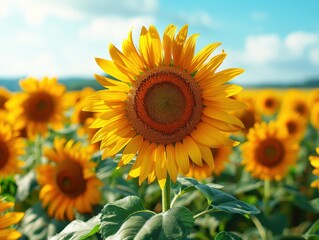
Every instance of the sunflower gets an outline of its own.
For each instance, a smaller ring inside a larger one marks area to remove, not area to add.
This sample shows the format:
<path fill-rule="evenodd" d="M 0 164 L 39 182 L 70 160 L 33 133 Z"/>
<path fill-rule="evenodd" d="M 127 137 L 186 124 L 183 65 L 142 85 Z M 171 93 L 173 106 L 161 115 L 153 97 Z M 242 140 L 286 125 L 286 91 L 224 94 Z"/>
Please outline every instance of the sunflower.
<path fill-rule="evenodd" d="M 40 198 L 44 207 L 48 207 L 48 214 L 53 217 L 59 220 L 67 219 L 72 220 L 74 219 L 74 212 L 75 210 L 81 213 L 92 213 L 92 205 L 99 203 L 100 197 L 99 187 L 102 185 L 101 181 L 97 178 L 92 170 L 95 166 L 95 163 L 90 162 L 92 151 L 90 147 L 83 148 L 80 143 L 76 143 L 72 140 L 66 142 L 66 140 L 55 138 L 54 141 L 54 149 L 45 149 L 44 155 L 48 158 L 49 162 L 48 164 L 42 165 L 37 168 L 37 178 L 38 182 L 42 187 L 40 191 Z"/>
<path fill-rule="evenodd" d="M 256 98 L 256 105 L 258 112 L 262 115 L 267 115 L 267 116 L 275 114 L 279 108 L 280 104 L 280 99 L 278 95 L 275 91 L 268 89 L 269 90 L 265 90 L 261 91 L 260 96 Z"/>
<path fill-rule="evenodd" d="M 293 90 L 289 90 L 284 98 L 282 106 L 280 111 L 284 113 L 284 114 L 287 113 L 292 112 L 297 114 L 306 120 L 308 120 L 309 114 L 309 108 L 308 104 L 307 97 L 303 92 L 297 90 L 291 89 Z"/>
<path fill-rule="evenodd" d="M 40 81 L 30 77 L 20 81 L 20 85 L 24 92 L 16 95 L 7 102 L 6 106 L 10 111 L 11 116 L 14 121 L 18 119 L 22 125 L 21 129 L 26 128 L 27 136 L 32 137 L 39 133 L 43 135 L 47 133 L 48 125 L 49 123 L 54 128 L 62 127 L 64 117 L 63 112 L 65 108 L 65 103 L 63 99 L 65 88 L 64 86 L 58 83 L 56 78 L 49 78 L 45 77 Z"/>
<path fill-rule="evenodd" d="M 317 176 L 319 176 L 319 156 L 310 156 L 309 159 L 310 163 L 315 169 L 313 170 L 313 174 Z M 319 179 L 316 180 L 311 183 L 311 187 L 316 188 L 318 188 L 319 190 Z M 317 154 L 319 154 L 319 147 L 317 147 L 316 150 Z"/>
<path fill-rule="evenodd" d="M 23 166 L 23 162 L 20 160 L 18 158 L 25 153 L 23 148 L 25 147 L 24 142 L 22 138 L 18 137 L 18 132 L 13 130 L 12 126 L 6 122 L 0 120 L 0 177 L 18 173 L 21 171 L 21 167 Z"/>
<path fill-rule="evenodd" d="M 5 103 L 10 99 L 11 95 L 11 94 L 6 88 L 0 87 L 0 111 L 5 111 Z"/>
<path fill-rule="evenodd" d="M 280 180 L 287 172 L 290 166 L 294 165 L 298 152 L 299 147 L 296 141 L 290 137 L 286 129 L 281 127 L 277 122 L 271 122 L 268 124 L 264 122 L 255 124 L 255 127 L 250 130 L 247 136 L 247 141 L 242 146 L 242 153 L 243 159 L 242 163 L 245 165 L 245 169 L 249 172 L 251 172 L 254 177 L 266 180 Z"/>
<path fill-rule="evenodd" d="M 280 113 L 278 117 L 278 124 L 280 124 L 285 128 L 286 128 L 290 137 L 296 138 L 296 140 L 298 140 L 302 139 L 305 133 L 307 123 L 303 117 L 294 112 L 287 112 L 283 113 Z"/>
<path fill-rule="evenodd" d="M 200 166 L 204 165 L 202 159 L 211 167 L 214 160 L 209 153 L 211 147 L 220 147 L 226 145 L 232 146 L 234 142 L 226 137 L 224 132 L 234 132 L 243 127 L 243 123 L 229 112 L 237 109 L 244 108 L 244 103 L 229 98 L 243 89 L 237 85 L 224 84 L 244 71 L 236 68 L 215 72 L 227 55 L 224 51 L 209 59 L 212 53 L 221 43 L 213 43 L 205 47 L 195 55 L 195 46 L 198 33 L 187 38 L 188 26 L 184 25 L 175 37 L 176 26 L 170 24 L 164 32 L 162 41 L 154 25 L 148 28 L 142 27 L 139 40 L 139 49 L 135 47 L 132 38 L 132 32 L 129 33 L 128 38 L 124 40 L 121 53 L 112 43 L 109 48 L 110 55 L 113 61 L 97 58 L 97 63 L 103 71 L 117 80 L 106 77 L 95 75 L 97 81 L 107 89 L 96 92 L 89 96 L 84 110 L 102 113 L 90 127 L 100 128 L 93 138 L 93 142 L 101 141 L 101 148 L 104 149 L 103 157 L 112 156 L 124 148 L 119 167 L 128 164 L 138 152 L 137 158 L 129 172 L 129 177 L 139 177 L 140 185 L 147 177 L 149 182 L 153 182 L 157 178 L 161 187 L 164 187 L 168 173 L 174 182 L 179 172 L 185 175 L 189 172 L 190 163 L 193 162 Z"/>
<path fill-rule="evenodd" d="M 254 109 L 246 108 L 248 109 L 239 110 L 234 112 L 234 115 L 240 119 L 244 125 L 246 127 L 241 131 L 247 134 L 251 128 L 253 128 L 256 122 L 260 122 L 260 115 L 253 110 Z"/>
<path fill-rule="evenodd" d="M 319 130 L 319 101 L 315 103 L 314 103 L 311 109 L 310 116 L 310 122 L 312 126 L 318 130 Z"/>
<path fill-rule="evenodd" d="M 20 238 L 22 234 L 18 231 L 11 227 L 11 226 L 20 222 L 24 215 L 24 213 L 20 212 L 4 212 L 6 211 L 14 206 L 14 202 L 5 202 L 3 198 L 0 198 L 0 239 L 5 240 L 14 240 Z"/>
<path fill-rule="evenodd" d="M 202 166 L 199 166 L 194 163 L 190 165 L 190 170 L 188 174 L 186 176 L 195 178 L 196 179 L 201 180 L 213 176 L 211 175 L 218 176 L 222 173 L 225 168 L 225 164 L 231 159 L 229 157 L 232 152 L 232 148 L 230 147 L 222 147 L 220 148 L 212 148 L 211 151 L 214 161 L 214 166 L 210 166 L 205 162 L 204 161 Z"/>

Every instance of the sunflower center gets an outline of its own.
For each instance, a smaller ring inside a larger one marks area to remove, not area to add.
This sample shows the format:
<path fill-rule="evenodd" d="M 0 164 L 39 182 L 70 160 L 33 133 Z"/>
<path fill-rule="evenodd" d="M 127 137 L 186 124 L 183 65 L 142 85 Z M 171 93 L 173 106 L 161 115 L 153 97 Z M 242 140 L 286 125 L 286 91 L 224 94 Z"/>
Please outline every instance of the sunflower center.
<path fill-rule="evenodd" d="M 5 143 L 1 141 L 0 142 L 0 169 L 6 165 L 9 159 L 9 155 L 10 155 L 9 151 Z"/>
<path fill-rule="evenodd" d="M 282 162 L 284 157 L 285 152 L 284 147 L 280 141 L 274 138 L 270 138 L 261 142 L 259 146 L 257 148 L 257 157 L 259 162 L 263 165 L 267 167 L 272 167 L 276 166 Z"/>
<path fill-rule="evenodd" d="M 93 112 L 80 111 L 79 116 L 79 120 L 80 124 L 84 125 L 85 121 L 89 118 L 93 117 Z"/>
<path fill-rule="evenodd" d="M 265 104 L 267 108 L 271 108 L 274 107 L 274 103 L 275 104 L 273 99 L 269 98 L 267 98 L 265 102 Z"/>
<path fill-rule="evenodd" d="M 0 109 L 5 109 L 5 105 L 4 107 L 6 101 L 9 99 L 5 97 L 6 96 L 0 95 Z"/>
<path fill-rule="evenodd" d="M 201 119 L 203 107 L 201 95 L 201 90 L 192 77 L 184 71 L 170 66 L 160 66 L 140 75 L 132 87 L 127 106 L 127 112 L 128 118 L 134 129 L 148 141 L 164 144 L 171 144 L 181 140 L 186 136 L 194 129 Z"/>
<path fill-rule="evenodd" d="M 26 103 L 25 105 L 26 113 L 29 119 L 30 119 L 37 122 L 41 122 L 48 121 L 54 111 L 54 102 L 52 98 L 48 93 L 43 92 L 39 92 L 34 94 L 33 94 Z"/>
<path fill-rule="evenodd" d="M 57 170 L 56 181 L 58 188 L 66 195 L 70 197 L 74 198 L 80 195 L 85 191 L 86 185 L 86 181 L 83 176 L 83 170 L 81 166 L 77 163 L 72 161 L 63 161 L 57 166 Z"/>
<path fill-rule="evenodd" d="M 297 129 L 297 127 L 296 123 L 292 121 L 288 121 L 286 124 L 288 131 L 289 134 L 293 134 L 296 133 Z"/>
<path fill-rule="evenodd" d="M 211 148 L 211 151 L 214 159 L 216 159 L 219 154 L 220 151 L 219 148 Z"/>
<path fill-rule="evenodd" d="M 295 107 L 295 111 L 301 115 L 305 115 L 306 113 L 306 106 L 302 103 L 297 103 Z"/>

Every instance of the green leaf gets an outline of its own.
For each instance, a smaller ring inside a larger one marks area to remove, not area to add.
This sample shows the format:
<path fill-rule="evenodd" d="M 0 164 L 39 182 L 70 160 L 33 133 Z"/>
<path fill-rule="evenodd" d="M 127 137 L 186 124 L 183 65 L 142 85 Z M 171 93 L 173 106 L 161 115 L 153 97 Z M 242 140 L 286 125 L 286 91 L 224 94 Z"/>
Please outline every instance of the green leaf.
<path fill-rule="evenodd" d="M 140 199 L 135 196 L 130 196 L 106 205 L 102 210 L 100 231 L 104 239 L 115 240 L 119 239 L 124 240 L 158 239 L 164 240 L 173 239 L 185 239 L 186 237 L 191 231 L 194 224 L 193 214 L 186 208 L 180 207 L 173 208 L 164 213 L 156 214 L 155 213 L 144 209 Z"/>
<path fill-rule="evenodd" d="M 309 229 L 303 236 L 307 239 L 316 239 L 318 240 L 319 238 L 319 220 L 317 220 Z"/>
<path fill-rule="evenodd" d="M 114 235 L 106 239 L 109 240 L 115 240 L 119 239 L 124 240 L 130 240 L 153 239 L 165 240 L 174 239 L 178 240 L 181 239 L 185 239 L 190 233 L 194 224 L 193 214 L 186 208 L 182 207 L 175 207 L 164 213 L 156 214 L 152 212 L 146 210 L 134 213 L 129 216 L 122 225 L 118 232 Z"/>
<path fill-rule="evenodd" d="M 69 224 L 58 234 L 53 237 L 50 238 L 50 240 L 85 240 L 99 231 L 100 221 L 100 215 L 98 215 L 85 222 L 84 222 L 80 220 L 75 220 L 73 221 Z"/>
<path fill-rule="evenodd" d="M 238 236 L 230 232 L 226 232 L 224 231 L 219 233 L 215 236 L 214 240 L 240 240 L 243 239 Z"/>
<path fill-rule="evenodd" d="M 20 231 L 30 239 L 47 239 L 55 234 L 56 234 L 62 230 L 68 223 L 67 221 L 59 221 L 55 219 L 48 216 L 45 210 L 41 207 L 41 203 L 37 203 L 26 211 L 19 228 L 19 232 Z"/>
<path fill-rule="evenodd" d="M 112 203 L 106 204 L 102 210 L 101 221 L 101 232 L 104 238 L 108 237 L 114 234 L 118 231 L 125 220 L 130 215 L 135 212 L 145 210 L 139 198 L 135 196 L 129 196 L 117 201 L 116 201 Z"/>
<path fill-rule="evenodd" d="M 261 212 L 253 205 L 248 204 L 237 199 L 233 196 L 229 194 L 214 188 L 214 187 L 203 184 L 191 178 L 179 178 L 178 180 L 186 189 L 191 184 L 205 196 L 208 202 L 212 209 L 218 210 L 231 213 L 236 213 L 244 215 L 247 214 L 257 214 Z"/>

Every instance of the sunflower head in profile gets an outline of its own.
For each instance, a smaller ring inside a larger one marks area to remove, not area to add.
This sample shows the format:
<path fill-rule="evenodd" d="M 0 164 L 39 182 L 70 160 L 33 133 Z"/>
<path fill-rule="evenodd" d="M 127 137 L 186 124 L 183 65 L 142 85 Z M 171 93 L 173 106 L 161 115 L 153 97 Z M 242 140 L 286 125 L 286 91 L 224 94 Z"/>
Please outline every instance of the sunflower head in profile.
<path fill-rule="evenodd" d="M 269 90 L 262 90 L 256 101 L 256 106 L 257 110 L 261 115 L 265 115 L 269 116 L 270 115 L 274 115 L 278 110 L 280 106 L 280 98 L 278 94 L 273 90 Z"/>
<path fill-rule="evenodd" d="M 6 107 L 10 110 L 10 114 L 13 120 L 18 119 L 26 130 L 28 136 L 32 137 L 38 134 L 46 135 L 49 125 L 53 128 L 57 128 L 62 127 L 64 117 L 63 112 L 65 108 L 65 103 L 63 99 L 65 88 L 64 86 L 58 83 L 56 78 L 49 78 L 45 77 L 41 80 L 30 77 L 20 81 L 20 85 L 23 91 L 23 92 L 13 97 L 6 103 Z"/>
<path fill-rule="evenodd" d="M 46 149 L 44 154 L 49 160 L 48 164 L 42 165 L 37 168 L 37 178 L 38 182 L 41 186 L 40 197 L 43 207 L 47 207 L 48 214 L 53 217 L 59 220 L 67 219 L 73 221 L 75 212 L 83 213 L 92 213 L 92 206 L 98 204 L 100 199 L 100 192 L 99 188 L 102 184 L 93 171 L 96 163 L 90 162 L 92 153 L 91 148 L 86 147 L 82 147 L 80 143 L 76 143 L 72 140 L 66 142 L 66 140 L 56 138 L 54 141 L 54 149 Z"/>
<path fill-rule="evenodd" d="M 4 199 L 0 197 L 0 239 L 7 240 L 14 240 L 19 239 L 22 235 L 21 233 L 13 228 L 12 225 L 16 224 L 20 222 L 24 215 L 24 213 L 22 212 L 13 212 L 7 211 L 14 206 L 14 202 L 6 202 L 5 199 Z"/>
<path fill-rule="evenodd" d="M 213 148 L 211 149 L 211 153 L 214 160 L 214 165 L 209 166 L 206 162 L 203 161 L 203 165 L 199 166 L 194 163 L 190 165 L 190 170 L 188 174 L 186 176 L 195 178 L 196 179 L 200 180 L 211 177 L 212 176 L 219 176 L 224 170 L 226 165 L 230 160 L 229 156 L 232 152 L 232 148 L 227 146 L 225 147 L 217 148 Z"/>
<path fill-rule="evenodd" d="M 319 156 L 311 156 L 309 158 L 310 164 L 314 167 L 313 172 L 314 175 L 319 176 Z M 311 183 L 311 187 L 316 188 L 318 188 L 319 190 L 319 179 L 316 180 Z M 319 155 L 319 147 L 316 148 L 316 153 Z"/>
<path fill-rule="evenodd" d="M 137 157 L 129 173 L 129 177 L 139 177 L 139 184 L 148 178 L 149 183 L 157 179 L 161 187 L 165 185 L 167 174 L 175 181 L 179 172 L 185 175 L 189 172 L 191 162 L 201 166 L 206 162 L 209 166 L 213 164 L 213 158 L 207 153 L 212 147 L 231 146 L 235 143 L 226 137 L 225 132 L 234 132 L 244 127 L 242 122 L 230 113 L 235 110 L 245 107 L 243 103 L 229 98 L 241 91 L 241 87 L 226 83 L 244 71 L 237 68 L 216 71 L 227 55 L 224 51 L 210 58 L 211 54 L 221 43 L 211 43 L 195 54 L 195 47 L 198 34 L 187 37 L 188 25 L 183 26 L 176 35 L 176 26 L 170 24 L 164 32 L 162 39 L 154 26 L 148 28 L 142 27 L 137 49 L 132 39 L 132 32 L 129 33 L 128 38 L 124 40 L 121 51 L 111 44 L 109 48 L 110 55 L 113 61 L 97 58 L 97 62 L 104 72 L 114 79 L 96 75 L 97 81 L 107 89 L 89 95 L 84 110 L 101 113 L 90 127 L 100 128 L 93 138 L 93 142 L 101 141 L 101 147 L 104 151 L 103 157 L 112 156 L 124 148 L 119 166 L 128 164 L 138 152 Z"/>
<path fill-rule="evenodd" d="M 0 120 L 0 178 L 13 174 L 21 172 L 21 167 L 25 164 L 18 158 L 25 153 L 25 144 L 22 138 L 18 137 L 19 133 L 13 129 L 11 125 L 6 122 Z"/>
<path fill-rule="evenodd" d="M 242 146 L 242 153 L 243 159 L 242 163 L 245 165 L 245 169 L 253 175 L 254 177 L 266 180 L 279 180 L 284 177 L 289 169 L 289 167 L 294 165 L 298 154 L 299 147 L 296 140 L 289 136 L 288 131 L 276 122 L 271 122 L 268 124 L 263 122 L 261 123 L 257 123 L 249 132 L 247 136 L 247 141 Z"/>

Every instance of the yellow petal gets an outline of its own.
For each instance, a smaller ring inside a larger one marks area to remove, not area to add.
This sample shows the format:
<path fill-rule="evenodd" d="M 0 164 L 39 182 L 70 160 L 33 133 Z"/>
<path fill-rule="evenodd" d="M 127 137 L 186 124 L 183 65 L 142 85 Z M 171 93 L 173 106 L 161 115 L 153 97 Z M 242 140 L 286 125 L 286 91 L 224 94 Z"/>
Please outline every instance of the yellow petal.
<path fill-rule="evenodd" d="M 181 56 L 184 44 L 186 40 L 188 31 L 188 25 L 184 25 L 179 32 L 174 40 L 172 47 L 173 47 L 172 50 L 173 56 L 174 66 L 178 66 Z"/>
<path fill-rule="evenodd" d="M 156 148 L 155 153 L 155 172 L 161 189 L 163 189 L 165 185 L 166 181 L 167 174 L 166 161 L 166 154 L 164 145 L 161 144 Z"/>
<path fill-rule="evenodd" d="M 212 149 L 204 145 L 198 143 L 198 146 L 201 152 L 201 155 L 203 159 L 208 165 L 211 168 L 215 167 L 214 166 L 214 160 L 213 155 L 211 150 Z"/>
<path fill-rule="evenodd" d="M 172 24 L 170 24 L 165 30 L 163 36 L 163 40 L 164 58 L 164 65 L 169 66 L 171 62 L 172 54 L 172 49 L 173 41 L 176 29 L 176 28 L 177 27 Z"/>
<path fill-rule="evenodd" d="M 175 146 L 175 156 L 178 167 L 181 172 L 185 175 L 189 172 L 189 158 L 187 152 L 185 148 L 181 142 L 177 142 Z"/>
<path fill-rule="evenodd" d="M 239 127 L 244 128 L 244 126 L 242 122 L 236 117 L 231 114 L 213 107 L 205 107 L 203 110 L 203 114 L 204 114 L 209 117 L 215 119 L 233 124 L 239 126 Z"/>
<path fill-rule="evenodd" d="M 97 63 L 104 72 L 108 74 L 121 81 L 122 81 L 126 82 L 131 83 L 131 81 L 128 76 L 120 71 L 116 65 L 112 61 L 104 59 L 98 58 L 95 59 Z"/>
<path fill-rule="evenodd" d="M 200 166 L 204 165 L 202 163 L 202 159 L 201 152 L 198 146 L 194 140 L 191 137 L 187 136 L 183 139 L 183 144 L 187 151 L 189 156 L 194 163 L 196 163 L 196 165 Z"/>
<path fill-rule="evenodd" d="M 130 91 L 130 86 L 125 83 L 108 78 L 97 74 L 94 74 L 95 79 L 103 86 L 111 89 L 114 90 L 118 89 L 123 91 L 128 92 Z"/>
<path fill-rule="evenodd" d="M 178 172 L 176 164 L 175 151 L 174 146 L 170 144 L 166 146 L 166 151 L 167 155 L 166 162 L 167 168 L 172 181 L 175 183 L 177 178 Z"/>
<path fill-rule="evenodd" d="M 141 147 L 144 140 L 142 136 L 141 135 L 137 135 L 128 143 L 124 150 L 122 154 L 122 158 L 121 158 L 123 165 L 125 165 L 129 163 L 137 153 L 138 151 Z"/>

